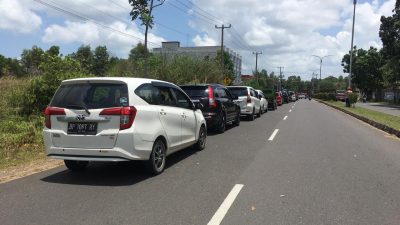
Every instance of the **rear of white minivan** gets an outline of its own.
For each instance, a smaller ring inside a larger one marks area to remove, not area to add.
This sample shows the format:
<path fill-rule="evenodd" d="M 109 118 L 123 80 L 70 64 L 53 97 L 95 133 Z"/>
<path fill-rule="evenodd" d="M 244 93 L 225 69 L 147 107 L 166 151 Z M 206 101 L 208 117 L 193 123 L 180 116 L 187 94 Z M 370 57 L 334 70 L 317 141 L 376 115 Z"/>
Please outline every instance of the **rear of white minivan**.
<path fill-rule="evenodd" d="M 67 160 L 82 161 L 123 161 L 135 159 L 148 158 L 148 154 L 144 155 L 136 154 L 132 151 L 134 139 L 131 131 L 137 111 L 135 107 L 129 104 L 129 99 L 128 84 L 119 80 L 76 79 L 63 82 L 55 94 L 50 104 L 45 110 L 45 127 L 43 131 L 46 150 L 49 157 Z"/>

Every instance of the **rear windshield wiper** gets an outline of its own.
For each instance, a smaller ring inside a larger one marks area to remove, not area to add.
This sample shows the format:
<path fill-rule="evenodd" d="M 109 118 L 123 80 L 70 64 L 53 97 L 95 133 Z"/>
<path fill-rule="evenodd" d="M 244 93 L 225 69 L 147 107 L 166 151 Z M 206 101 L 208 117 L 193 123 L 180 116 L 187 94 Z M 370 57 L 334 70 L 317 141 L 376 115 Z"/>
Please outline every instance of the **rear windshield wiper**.
<path fill-rule="evenodd" d="M 84 109 L 87 114 L 90 115 L 90 112 L 87 107 L 83 102 L 81 105 L 76 104 L 75 106 L 75 104 L 69 105 L 66 106 L 66 108 L 80 109 Z"/>

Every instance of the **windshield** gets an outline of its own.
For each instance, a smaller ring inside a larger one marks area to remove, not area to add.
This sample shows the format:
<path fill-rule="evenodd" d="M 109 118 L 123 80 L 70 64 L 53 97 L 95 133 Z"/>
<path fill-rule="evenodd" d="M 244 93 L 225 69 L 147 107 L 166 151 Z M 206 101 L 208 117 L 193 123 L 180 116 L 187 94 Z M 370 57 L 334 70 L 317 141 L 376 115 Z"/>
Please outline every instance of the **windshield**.
<path fill-rule="evenodd" d="M 228 90 L 233 94 L 237 96 L 247 96 L 248 94 L 247 88 L 243 87 L 228 87 Z"/>
<path fill-rule="evenodd" d="M 181 86 L 181 89 L 185 91 L 187 95 L 191 98 L 196 98 L 206 97 L 208 96 L 207 87 L 203 86 Z"/>
<path fill-rule="evenodd" d="M 115 84 L 93 83 L 86 83 L 82 84 L 70 84 L 62 85 L 56 92 L 50 105 L 55 107 L 77 109 L 93 109 L 106 108 L 127 106 L 129 105 L 128 98 L 128 90 L 126 84 Z"/>

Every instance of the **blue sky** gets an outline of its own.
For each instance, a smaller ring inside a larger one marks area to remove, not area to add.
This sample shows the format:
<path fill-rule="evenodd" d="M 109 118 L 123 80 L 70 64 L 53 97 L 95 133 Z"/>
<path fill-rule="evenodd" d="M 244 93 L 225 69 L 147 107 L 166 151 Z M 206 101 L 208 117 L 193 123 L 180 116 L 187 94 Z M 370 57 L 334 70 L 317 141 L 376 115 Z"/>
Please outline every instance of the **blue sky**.
<path fill-rule="evenodd" d="M 316 0 L 271 0 L 267 1 L 251 0 L 167 0 L 163 5 L 155 9 L 154 14 L 156 24 L 151 31 L 149 47 L 159 47 L 162 41 L 180 41 L 182 46 L 220 45 L 220 30 L 215 29 L 213 25 L 232 24 L 233 29 L 226 29 L 225 45 L 243 56 L 243 74 L 249 74 L 254 67 L 255 61 L 252 51 L 262 51 L 259 61 L 259 68 L 263 68 L 270 72 L 277 71 L 276 67 L 284 65 L 286 75 L 297 74 L 306 79 L 311 78 L 311 73 L 319 68 L 319 62 L 310 55 L 334 55 L 324 60 L 323 77 L 330 75 L 342 75 L 341 58 L 350 48 L 352 0 L 338 0 L 334 1 Z M 52 45 L 59 45 L 64 55 L 74 52 L 81 44 L 88 44 L 94 47 L 98 45 L 106 45 L 112 54 L 121 57 L 127 57 L 129 50 L 143 38 L 143 29 L 138 21 L 134 22 L 130 21 L 128 0 L 42 0 L 40 1 L 73 12 L 90 20 L 84 21 L 52 9 L 36 1 L 16 0 L 12 1 L 0 0 L 0 54 L 10 57 L 19 57 L 23 49 L 36 45 L 46 50 Z M 359 0 L 357 5 L 356 22 L 355 45 L 363 48 L 380 47 L 381 43 L 378 34 L 381 15 L 390 15 L 396 0 Z M 101 28 L 98 23 L 112 28 L 115 32 Z M 120 33 L 128 34 L 132 37 L 127 37 Z"/>

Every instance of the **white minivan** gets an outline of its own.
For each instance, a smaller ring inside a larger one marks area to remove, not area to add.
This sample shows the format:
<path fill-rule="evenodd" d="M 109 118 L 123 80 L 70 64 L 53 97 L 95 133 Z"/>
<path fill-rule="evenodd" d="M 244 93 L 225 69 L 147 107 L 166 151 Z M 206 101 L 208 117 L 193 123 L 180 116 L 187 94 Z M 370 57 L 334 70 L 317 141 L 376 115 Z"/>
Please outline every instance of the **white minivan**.
<path fill-rule="evenodd" d="M 85 169 L 90 161 L 102 161 L 111 162 L 135 160 L 145 160 L 151 173 L 158 174 L 164 170 L 167 155 L 193 145 L 200 150 L 205 148 L 207 132 L 206 123 L 199 106 L 193 104 L 189 97 L 176 85 L 166 82 L 157 80 L 136 78 L 82 78 L 63 81 L 45 111 L 45 126 L 43 132 L 45 146 L 47 155 L 51 158 L 62 159 L 70 170 L 77 171 Z"/>
<path fill-rule="evenodd" d="M 256 115 L 260 117 L 262 111 L 260 101 L 256 92 L 252 87 L 244 86 L 230 86 L 226 87 L 231 93 L 238 97 L 237 104 L 239 104 L 241 109 L 241 115 L 246 116 L 251 120 L 254 120 Z"/>

